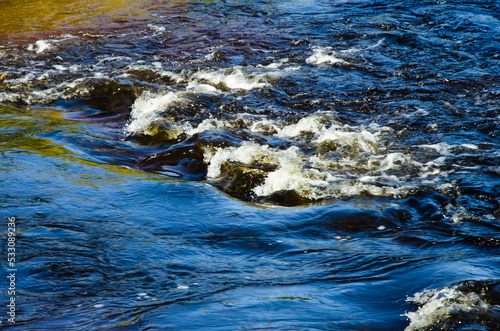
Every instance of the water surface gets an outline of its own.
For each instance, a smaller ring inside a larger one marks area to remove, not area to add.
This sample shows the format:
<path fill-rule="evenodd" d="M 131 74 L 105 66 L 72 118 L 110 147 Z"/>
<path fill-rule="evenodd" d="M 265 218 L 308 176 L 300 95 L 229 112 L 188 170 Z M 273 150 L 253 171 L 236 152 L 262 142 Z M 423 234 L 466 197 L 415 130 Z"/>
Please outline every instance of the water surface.
<path fill-rule="evenodd" d="M 500 69 L 500 8 L 495 1 L 444 2 L 426 1 L 184 1 L 110 1 L 5 1 L 0 4 L 0 76 L 4 75 L 0 87 L 0 209 L 2 217 L 17 219 L 17 322 L 13 330 L 64 330 L 116 329 L 133 330 L 495 330 L 499 324 L 500 166 Z M 6 261 L 6 226 L 1 249 Z M 10 299 L 2 292 L 2 303 Z"/>

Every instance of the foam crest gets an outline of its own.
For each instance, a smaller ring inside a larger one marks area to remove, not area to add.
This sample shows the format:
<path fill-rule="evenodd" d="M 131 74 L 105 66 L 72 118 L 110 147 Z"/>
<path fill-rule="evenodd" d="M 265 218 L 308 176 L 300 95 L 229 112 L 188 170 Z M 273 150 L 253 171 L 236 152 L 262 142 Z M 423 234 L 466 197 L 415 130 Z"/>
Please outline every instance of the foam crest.
<path fill-rule="evenodd" d="M 327 172 L 323 172 L 317 169 L 308 169 L 304 167 L 305 162 L 305 158 L 299 151 L 297 147 L 293 146 L 284 151 L 274 151 L 269 157 L 278 168 L 274 171 L 268 174 L 263 184 L 254 188 L 254 193 L 258 196 L 269 196 L 277 192 L 286 191 L 295 191 L 304 198 L 313 199 L 324 197 L 324 188 L 328 186 L 335 178 Z"/>
<path fill-rule="evenodd" d="M 228 72 L 222 71 L 203 71 L 195 74 L 194 79 L 201 81 L 205 81 L 209 84 L 217 86 L 223 85 L 223 87 L 230 89 L 242 90 L 246 90 L 246 91 L 258 88 L 262 88 L 269 85 L 266 79 L 266 74 L 248 74 L 244 73 L 241 67 L 236 67 Z"/>
<path fill-rule="evenodd" d="M 221 148 L 214 150 L 207 149 L 204 156 L 205 161 L 208 165 L 207 170 L 207 178 L 216 179 L 222 175 L 222 166 L 224 162 L 235 162 L 247 164 L 252 164 L 257 160 L 265 157 L 270 154 L 269 151 L 269 146 L 265 145 L 263 146 L 253 143 L 244 143 L 242 146 L 238 147 Z"/>
<path fill-rule="evenodd" d="M 289 62 L 289 59 L 287 58 L 282 58 L 284 59 L 280 59 L 278 62 L 274 62 L 270 64 L 265 66 L 259 65 L 256 66 L 259 67 L 271 69 L 276 69 L 280 68 L 284 65 Z"/>
<path fill-rule="evenodd" d="M 136 73 L 142 73 L 146 75 L 156 75 L 162 78 L 167 78 L 177 83 L 181 83 L 185 81 L 185 78 L 180 74 L 170 71 L 164 69 L 160 62 L 155 62 L 148 65 L 144 64 L 143 65 L 144 61 L 137 61 L 136 63 L 128 65 L 125 69 L 125 74 Z"/>
<path fill-rule="evenodd" d="M 478 150 L 478 146 L 473 144 L 472 144 L 450 145 L 446 143 L 442 142 L 440 143 L 432 144 L 428 144 L 418 145 L 418 147 L 426 149 L 430 149 L 434 150 L 440 154 L 446 156 L 450 156 L 454 155 L 454 151 L 459 148 L 464 148 L 470 150 Z"/>
<path fill-rule="evenodd" d="M 162 33 L 166 31 L 166 29 L 165 27 L 153 24 L 149 24 L 147 25 L 150 30 L 157 34 Z"/>
<path fill-rule="evenodd" d="M 30 51 L 34 51 L 37 54 L 43 53 L 45 51 L 51 49 L 51 44 L 50 44 L 43 40 L 39 40 L 34 43 L 36 44 L 30 44 L 27 49 Z"/>
<path fill-rule="evenodd" d="M 375 135 L 365 130 L 358 132 L 353 132 L 341 130 L 337 127 L 335 127 L 324 131 L 319 135 L 315 141 L 320 144 L 325 142 L 334 143 L 338 145 L 350 146 L 354 148 L 359 151 L 370 152 L 374 152 L 375 150 L 373 145 L 377 143 Z"/>
<path fill-rule="evenodd" d="M 210 118 L 208 119 L 204 119 L 198 126 L 194 127 L 189 123 L 185 123 L 183 126 L 184 131 L 187 135 L 191 136 L 195 134 L 203 132 L 208 130 L 212 130 L 225 127 L 226 123 L 223 121 L 218 119 Z"/>
<path fill-rule="evenodd" d="M 295 137 L 299 136 L 304 133 L 308 133 L 308 132 L 317 134 L 325 131 L 326 129 L 325 123 L 323 123 L 324 119 L 320 116 L 315 115 L 301 118 L 297 123 L 285 126 L 278 131 L 277 136 L 280 137 Z"/>
<path fill-rule="evenodd" d="M 207 176 L 211 179 L 217 179 L 224 176 L 224 169 L 231 165 L 244 165 L 254 172 L 257 164 L 259 169 L 275 169 L 271 172 L 258 172 L 263 175 L 263 181 L 252 189 L 255 196 L 266 197 L 282 191 L 293 191 L 303 198 L 313 200 L 345 196 L 353 196 L 366 193 L 378 196 L 394 195 L 400 191 L 391 187 L 361 181 L 361 176 L 357 179 L 347 173 L 336 173 L 328 169 L 328 163 L 314 162 L 317 157 L 307 155 L 296 146 L 283 150 L 253 143 L 245 143 L 238 147 L 219 148 L 205 153 L 205 162 L 208 166 Z M 336 169 L 343 168 L 353 172 L 352 160 L 339 160 Z M 387 162 L 383 166 L 388 169 L 395 159 L 402 156 L 394 155 L 389 157 Z M 374 174 L 383 171 L 378 164 L 372 170 Z M 373 178 L 380 179 L 380 173 Z"/>
<path fill-rule="evenodd" d="M 373 124 L 367 126 L 356 126 L 342 125 L 330 115 L 316 114 L 303 118 L 294 124 L 285 125 L 281 122 L 259 117 L 240 117 L 251 132 L 278 137 L 286 141 L 293 141 L 293 146 L 284 149 L 277 146 L 261 145 L 254 143 L 244 143 L 239 146 L 225 147 L 206 147 L 204 161 L 208 168 L 208 178 L 221 181 L 233 167 L 239 167 L 239 171 L 258 174 L 260 181 L 251 187 L 251 192 L 257 197 L 268 197 L 280 192 L 294 192 L 304 199 L 315 200 L 329 198 L 367 194 L 378 196 L 398 196 L 411 188 L 407 181 L 413 171 L 425 166 L 413 160 L 411 155 L 399 152 L 386 152 L 383 137 L 393 131 L 389 128 Z M 203 122 L 196 128 L 186 132 L 193 134 L 208 129 L 240 125 L 242 121 L 218 121 L 211 119 Z M 432 172 L 432 166 L 428 165 L 424 170 Z"/>
<path fill-rule="evenodd" d="M 247 91 L 264 87 L 269 85 L 267 79 L 281 75 L 279 70 L 260 69 L 255 72 L 251 72 L 252 67 L 249 68 L 235 67 L 231 69 L 222 69 L 214 71 L 208 70 L 199 71 L 193 74 L 184 72 L 179 74 L 164 70 L 161 63 L 153 63 L 153 67 L 140 64 L 128 66 L 127 72 L 137 72 L 154 73 L 163 77 L 167 77 L 180 84 L 184 84 L 185 88 L 175 92 L 169 92 L 163 95 L 153 94 L 150 92 L 144 92 L 135 102 L 132 108 L 129 122 L 125 125 L 124 130 L 125 134 L 141 134 L 154 135 L 157 131 L 155 128 L 156 124 L 170 121 L 162 116 L 166 109 L 175 104 L 179 104 L 188 101 L 184 98 L 188 95 L 207 94 L 215 94 L 224 93 L 219 89 L 225 89 L 240 91 Z M 217 125 L 213 126 L 209 122 L 205 122 L 194 128 L 189 124 L 182 123 L 183 129 L 189 136 L 206 130 L 221 127 Z M 178 132 L 180 124 L 170 123 L 175 127 L 172 132 Z"/>
<path fill-rule="evenodd" d="M 331 47 L 322 47 L 316 46 L 312 48 L 313 54 L 306 59 L 306 63 L 310 64 L 319 65 L 326 63 L 327 64 L 349 64 L 344 60 L 334 51 L 333 51 Z"/>
<path fill-rule="evenodd" d="M 161 115 L 168 107 L 185 101 L 182 97 L 182 93 L 169 92 L 165 94 L 153 94 L 150 92 L 144 92 L 141 96 L 137 98 L 132 107 L 131 113 L 130 115 L 131 119 L 125 126 L 124 130 L 126 134 L 145 134 L 152 135 L 156 132 L 154 124 L 159 124 L 169 120 Z M 183 131 L 176 126 L 173 122 L 172 135 L 173 139 Z"/>
<path fill-rule="evenodd" d="M 277 168 L 275 171 L 268 173 L 263 183 L 252 190 L 258 196 L 269 196 L 276 192 L 285 191 L 296 191 L 311 199 L 318 198 L 320 194 L 313 192 L 312 188 L 315 187 L 322 189 L 334 178 L 327 173 L 323 173 L 316 169 L 304 169 L 304 157 L 300 152 L 298 147 L 293 146 L 285 150 L 279 150 L 271 148 L 267 145 L 260 145 L 253 143 L 245 143 L 238 147 L 220 148 L 213 152 L 209 152 L 205 154 L 205 160 L 208 164 L 208 169 L 207 176 L 212 179 L 216 179 L 223 175 L 223 168 L 229 164 L 259 165 L 267 167 Z"/>
<path fill-rule="evenodd" d="M 416 312 L 408 312 L 404 315 L 410 320 L 410 324 L 404 331 L 420 330 L 446 319 L 452 313 L 467 312 L 490 309 L 490 305 L 485 302 L 476 292 L 463 292 L 457 287 L 445 288 L 438 290 L 426 290 L 417 294 L 413 297 L 408 298 L 407 301 L 412 302 L 421 306 Z"/>
<path fill-rule="evenodd" d="M 342 53 L 346 54 L 350 54 L 355 53 L 362 52 L 379 47 L 380 46 L 384 43 L 385 39 L 386 38 L 383 38 L 379 40 L 374 44 L 369 46 L 363 47 L 355 47 L 340 51 Z"/>
<path fill-rule="evenodd" d="M 318 144 L 330 144 L 348 146 L 357 150 L 367 152 L 374 152 L 378 137 L 385 131 L 390 131 L 390 128 L 373 126 L 375 133 L 372 133 L 363 127 L 352 127 L 347 125 L 343 125 L 333 119 L 323 115 L 314 115 L 303 118 L 297 123 L 285 126 L 278 130 L 276 136 L 281 137 L 298 137 L 305 134 L 312 134 L 316 137 L 312 142 Z"/>
<path fill-rule="evenodd" d="M 435 150 L 437 152 L 442 155 L 446 155 L 448 156 L 452 155 L 451 150 L 454 147 L 451 145 L 449 145 L 445 143 L 441 143 L 437 144 L 427 144 L 419 145 L 420 148 L 431 149 Z"/>
<path fill-rule="evenodd" d="M 247 124 L 250 131 L 259 134 L 265 134 L 269 135 L 276 134 L 281 130 L 278 124 L 274 121 L 270 120 L 266 118 L 253 120 L 248 120 L 244 118 L 243 119 Z"/>
<path fill-rule="evenodd" d="M 53 67 L 55 70 L 62 71 L 77 72 L 80 70 L 80 65 L 73 65 L 69 66 L 59 65 L 53 65 Z"/>

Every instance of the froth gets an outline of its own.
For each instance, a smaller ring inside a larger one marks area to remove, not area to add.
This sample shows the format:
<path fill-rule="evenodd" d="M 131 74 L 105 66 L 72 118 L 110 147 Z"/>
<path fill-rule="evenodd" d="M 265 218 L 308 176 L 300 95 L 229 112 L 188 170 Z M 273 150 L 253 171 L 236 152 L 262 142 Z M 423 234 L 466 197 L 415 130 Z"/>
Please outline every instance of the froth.
<path fill-rule="evenodd" d="M 452 313 L 485 310 L 490 307 L 476 292 L 463 292 L 457 287 L 445 288 L 438 290 L 426 290 L 416 294 L 406 300 L 419 305 L 421 307 L 415 312 L 408 312 L 404 315 L 410 320 L 410 324 L 404 331 L 420 330 L 445 319 Z"/>
<path fill-rule="evenodd" d="M 224 169 L 231 165 L 243 165 L 252 171 L 256 168 L 269 170 L 260 172 L 263 180 L 252 189 L 253 194 L 260 197 L 266 197 L 282 191 L 292 191 L 304 198 L 312 200 L 344 196 L 352 196 L 366 193 L 379 196 L 399 194 L 400 190 L 387 185 L 379 185 L 379 182 L 400 182 L 401 178 L 385 173 L 392 170 L 397 170 L 402 167 L 415 165 L 410 156 L 398 153 L 376 155 L 380 148 L 379 138 L 387 128 L 377 127 L 378 131 L 370 132 L 362 128 L 342 125 L 325 115 L 314 115 L 304 118 L 295 124 L 283 125 L 270 119 L 253 122 L 248 128 L 257 132 L 274 132 L 274 136 L 284 138 L 293 138 L 297 145 L 285 149 L 252 143 L 246 143 L 236 147 L 222 147 L 209 150 L 205 155 L 205 161 L 208 167 L 208 177 L 214 180 L 224 175 Z M 339 151 L 336 158 L 331 153 L 332 146 L 322 146 L 326 140 L 334 144 Z M 298 146 L 313 147 L 318 151 L 312 154 Z M 373 154 L 362 157 L 368 151 Z M 311 135 L 316 138 L 309 141 Z M 340 150 L 345 149 L 347 153 Z"/>
<path fill-rule="evenodd" d="M 130 119 L 124 128 L 125 134 L 154 134 L 158 124 L 167 122 L 170 120 L 162 115 L 172 105 L 187 102 L 186 96 L 194 94 L 214 94 L 243 91 L 247 91 L 262 88 L 268 86 L 268 79 L 281 75 L 280 71 L 263 68 L 258 69 L 251 67 L 247 68 L 239 67 L 235 67 L 230 69 L 208 70 L 203 70 L 192 73 L 185 73 L 177 74 L 163 70 L 160 62 L 152 67 L 141 65 L 128 66 L 128 71 L 153 71 L 163 77 L 168 77 L 176 82 L 185 85 L 184 89 L 179 90 L 174 92 L 170 91 L 163 94 L 159 93 L 155 94 L 147 91 L 138 97 L 132 108 Z M 181 123 L 187 134 L 190 135 L 203 131 L 203 125 L 195 129 L 188 123 Z M 177 128 L 179 123 L 169 123 L 176 128 L 171 132 L 177 134 Z"/>
<path fill-rule="evenodd" d="M 50 49 L 51 47 L 51 45 L 45 41 L 43 40 L 39 40 L 34 43 L 36 44 L 31 44 L 28 46 L 28 50 L 30 51 L 34 51 L 38 54 L 42 53 L 45 51 Z"/>
<path fill-rule="evenodd" d="M 221 71 L 205 72 L 200 72 L 194 75 L 195 80 L 200 81 L 205 81 L 212 85 L 219 86 L 221 85 L 226 88 L 231 89 L 237 89 L 246 90 L 246 91 L 267 86 L 269 86 L 265 78 L 266 74 L 244 74 L 242 67 L 236 67 L 228 72 Z"/>
<path fill-rule="evenodd" d="M 277 136 L 282 137 L 296 137 L 304 133 L 310 132 L 313 133 L 325 132 L 325 124 L 326 118 L 319 116 L 309 116 L 301 119 L 296 123 L 294 124 L 287 125 L 278 130 Z"/>
<path fill-rule="evenodd" d="M 306 59 L 306 63 L 311 64 L 320 65 L 325 63 L 328 64 L 345 64 L 349 63 L 344 60 L 334 51 L 333 51 L 331 47 L 316 47 L 318 46 L 312 48 L 313 54 Z"/>
<path fill-rule="evenodd" d="M 173 104 L 182 102 L 185 100 L 178 93 L 170 92 L 163 94 L 159 94 L 155 95 L 149 92 L 145 92 L 141 96 L 137 98 L 132 107 L 132 110 L 130 115 L 131 119 L 124 129 L 125 133 L 130 134 L 148 134 L 153 135 L 156 129 L 155 125 L 166 122 L 169 119 L 162 115 L 162 112 Z M 170 138 L 174 138 L 182 132 L 175 124 L 171 131 L 172 135 Z"/>
<path fill-rule="evenodd" d="M 175 121 L 167 115 L 170 107 L 188 102 L 189 95 L 194 92 L 193 86 L 200 86 L 192 82 L 192 86 L 185 91 L 160 94 L 145 93 L 137 99 L 132 108 L 131 120 L 124 129 L 127 134 L 156 134 L 160 125 L 164 136 L 166 131 L 169 138 L 177 138 L 181 133 L 188 137 L 212 130 L 235 128 L 270 138 L 275 137 L 273 144 L 257 143 L 246 140 L 230 142 L 224 146 L 210 143 L 210 135 L 206 135 L 202 146 L 208 179 L 222 183 L 226 180 L 234 180 L 234 170 L 252 175 L 254 179 L 251 184 L 245 184 L 249 196 L 268 197 L 280 192 L 292 192 L 305 199 L 312 200 L 369 194 L 376 196 L 398 196 L 411 188 L 411 173 L 422 169 L 422 177 L 429 177 L 437 169 L 435 164 L 422 164 L 414 160 L 410 154 L 399 152 L 387 152 L 386 147 L 386 136 L 393 133 L 393 129 L 373 123 L 367 126 L 346 125 L 337 120 L 333 114 L 328 112 L 318 113 L 305 117 L 292 124 L 262 116 L 227 115 L 224 119 L 209 117 L 196 124 L 187 119 Z"/>

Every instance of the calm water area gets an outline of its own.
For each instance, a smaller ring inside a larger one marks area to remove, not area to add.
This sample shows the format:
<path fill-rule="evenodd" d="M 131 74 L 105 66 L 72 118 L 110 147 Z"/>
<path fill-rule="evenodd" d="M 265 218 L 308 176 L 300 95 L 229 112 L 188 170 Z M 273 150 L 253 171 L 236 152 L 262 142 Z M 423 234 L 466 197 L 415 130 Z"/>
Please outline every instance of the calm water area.
<path fill-rule="evenodd" d="M 0 329 L 11 330 L 477 330 L 500 330 L 500 2 L 495 0 L 446 1 L 330 0 L 254 1 L 0 0 L 0 267 Z"/>

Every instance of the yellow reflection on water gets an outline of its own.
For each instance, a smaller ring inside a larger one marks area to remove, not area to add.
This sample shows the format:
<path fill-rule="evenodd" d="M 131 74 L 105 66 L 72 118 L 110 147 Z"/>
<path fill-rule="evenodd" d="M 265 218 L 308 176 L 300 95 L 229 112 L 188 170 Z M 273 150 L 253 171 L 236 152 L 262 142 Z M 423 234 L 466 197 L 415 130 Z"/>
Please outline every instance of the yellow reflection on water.
<path fill-rule="evenodd" d="M 127 22 L 133 22 L 145 19 L 156 9 L 162 6 L 167 6 L 173 1 L 133 0 L 0 0 L 0 35 L 5 35 L 30 32 L 39 32 L 73 30 L 83 28 L 110 28 L 121 25 Z"/>
<path fill-rule="evenodd" d="M 62 130 L 71 135 L 72 130 L 78 132 L 78 123 L 66 120 L 56 111 L 48 109 L 44 109 L 44 113 L 37 111 L 23 110 L 1 105 L 0 106 L 0 161 L 8 160 L 5 155 L 11 153 L 17 153 L 34 154 L 54 158 L 67 160 L 68 162 L 106 169 L 125 176 L 144 176 L 144 172 L 116 165 L 111 165 L 87 161 L 79 155 L 69 150 L 64 146 L 50 139 L 40 137 L 40 134 Z M 6 162 L 0 162 L 0 178 L 3 172 L 8 172 L 13 164 Z M 161 181 L 165 180 L 164 176 L 148 175 L 148 179 Z M 101 182 L 112 182 L 117 179 L 113 177 L 102 177 Z M 81 176 L 74 181 L 81 183 L 85 183 L 85 176 Z"/>

